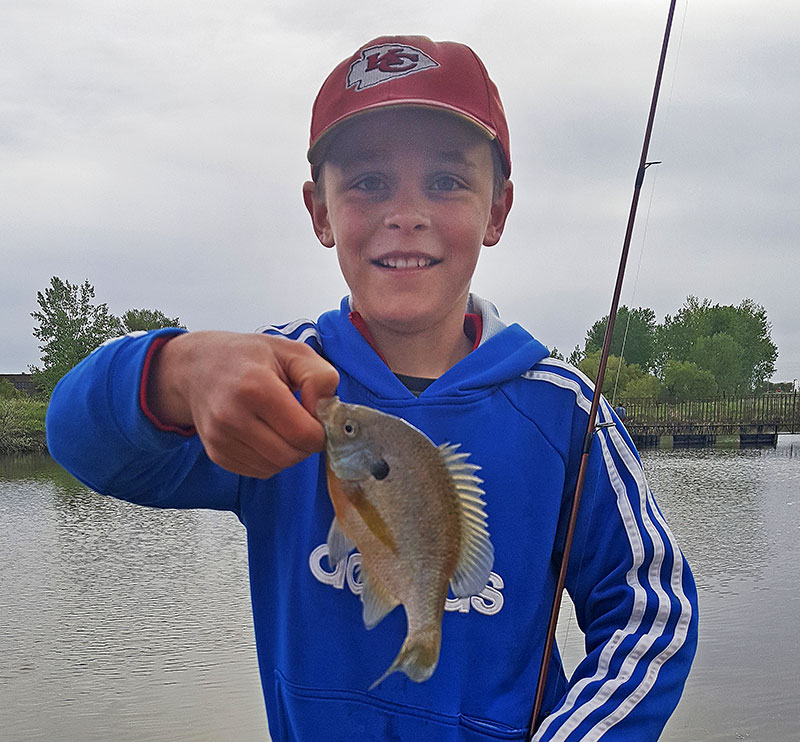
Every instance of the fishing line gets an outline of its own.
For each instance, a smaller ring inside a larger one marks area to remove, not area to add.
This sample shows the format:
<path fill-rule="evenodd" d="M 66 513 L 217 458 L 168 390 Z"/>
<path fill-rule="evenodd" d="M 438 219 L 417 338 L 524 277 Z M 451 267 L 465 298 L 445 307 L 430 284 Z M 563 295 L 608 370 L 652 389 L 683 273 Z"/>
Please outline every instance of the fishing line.
<path fill-rule="evenodd" d="M 634 303 L 642 262 L 645 246 L 649 222 L 654 196 L 658 170 L 657 169 L 652 179 L 649 202 L 644 224 L 643 235 L 639 252 L 637 266 L 628 308 L 625 327 L 621 346 L 615 381 L 611 397 L 611 403 L 612 407 L 616 407 L 616 398 L 624 354 Z"/>
<path fill-rule="evenodd" d="M 656 168 L 652 181 L 648 205 L 639 252 L 635 276 L 633 282 L 629 306 L 613 390 L 611 396 L 611 408 L 615 406 L 625 347 L 631 320 L 631 312 L 636 294 L 646 242 L 648 227 L 653 204 L 657 181 L 658 168 Z M 671 82 L 663 119 L 665 129 L 668 121 L 677 74 L 678 64 L 688 9 L 688 0 L 685 1 L 682 22 L 671 75 Z M 573 605 L 573 610 L 568 614 L 563 639 L 564 646 L 568 645 L 573 616 L 578 619 Z M 577 570 L 578 574 L 582 571 L 586 555 L 587 533 L 584 538 L 579 551 L 580 557 Z M 593 497 L 589 521 L 593 516 L 597 498 Z M 595 495 L 599 487 L 599 479 L 595 484 Z"/>
<path fill-rule="evenodd" d="M 597 423 L 597 415 L 601 408 L 602 390 L 613 332 L 635 221 L 637 207 L 648 163 L 647 158 L 667 53 L 676 4 L 676 0 L 670 0 L 666 23 L 643 141 L 619 264 L 596 380 L 589 411 L 587 424 L 566 533 L 558 576 L 547 628 L 528 735 L 532 739 L 537 731 L 555 639 L 555 631 L 569 564 L 571 548 L 577 525 L 582 491 L 587 477 L 590 454 L 595 436 L 603 437 L 609 434 L 601 429 L 615 424 L 607 419 L 608 402 L 604 401 L 604 422 Z M 595 485 L 600 481 L 596 478 Z"/>
<path fill-rule="evenodd" d="M 615 407 L 621 369 L 631 318 L 631 310 L 633 306 L 639 280 L 650 217 L 652 209 L 658 176 L 658 168 L 656 168 L 653 176 L 637 264 L 626 321 L 614 385 L 611 397 L 611 408 Z M 679 61 L 688 10 L 689 0 L 685 0 L 681 26 L 671 74 L 671 83 L 663 117 L 663 130 L 668 130 L 667 124 L 669 120 Z M 581 555 L 578 566 L 578 575 L 583 567 L 586 553 L 587 533 L 585 537 L 580 551 Z M 574 610 L 567 618 L 564 645 L 568 643 L 573 615 L 577 615 Z M 592 497 L 592 511 L 589 515 L 591 520 L 596 498 Z M 595 484 L 595 495 L 599 486 L 599 480 Z"/>
<path fill-rule="evenodd" d="M 650 218 L 657 181 L 657 169 L 652 182 L 635 276 L 633 284 L 628 312 L 614 387 L 611 397 L 613 406 L 616 398 L 624 353 L 631 319 L 631 309 L 633 305 L 638 285 Z M 677 73 L 678 63 L 688 8 L 688 0 L 686 0 L 672 74 L 670 90 L 664 117 L 665 122 L 664 129 L 668 120 Z M 576 574 L 580 574 L 583 568 L 586 556 L 586 547 L 588 540 L 588 531 L 587 529 L 580 545 L 576 545 L 576 550 L 580 555 Z M 565 635 L 563 639 L 564 647 L 568 646 L 569 638 L 573 615 L 577 618 L 576 608 L 573 602 L 573 609 L 567 617 Z M 592 497 L 587 522 L 591 523 L 597 503 L 597 497 Z M 601 482 L 599 478 L 595 481 L 594 490 L 596 494 Z M 598 430 L 596 435 L 609 435 L 606 431 Z M 536 704 L 534 710 L 534 722 L 536 714 Z M 530 732 L 533 733 L 533 721 Z"/>
<path fill-rule="evenodd" d="M 614 386 L 611 396 L 611 407 L 614 408 L 617 393 L 622 364 L 631 318 L 631 310 L 633 306 L 639 280 L 649 223 L 657 183 L 658 169 L 656 167 L 652 182 L 635 275 L 632 287 L 629 310 L 628 311 Z M 663 117 L 664 122 L 663 129 L 668 131 L 667 124 L 669 120 L 679 61 L 688 10 L 689 0 L 685 0 L 679 36 L 672 69 L 669 93 Z M 577 614 L 574 608 L 568 615 L 564 629 L 563 644 L 566 648 L 569 641 L 573 617 L 577 620 Z M 577 571 L 578 575 L 582 570 L 586 554 L 588 532 L 584 537 L 580 550 L 580 557 Z M 596 498 L 592 497 L 592 510 L 589 514 L 589 521 L 593 515 Z M 599 486 L 599 481 L 595 481 L 595 495 Z"/>
<path fill-rule="evenodd" d="M 633 310 L 646 243 L 647 233 L 658 177 L 658 168 L 655 169 L 652 179 L 650 194 L 636 270 L 629 302 L 626 320 L 613 389 L 611 395 L 611 406 L 615 407 L 621 371 L 631 318 L 631 311 Z M 671 79 L 669 91 L 663 117 L 662 131 L 670 132 L 668 124 L 672 107 L 672 103 L 686 22 L 689 0 L 685 0 L 682 18 L 681 27 L 677 43 L 671 75 Z"/>

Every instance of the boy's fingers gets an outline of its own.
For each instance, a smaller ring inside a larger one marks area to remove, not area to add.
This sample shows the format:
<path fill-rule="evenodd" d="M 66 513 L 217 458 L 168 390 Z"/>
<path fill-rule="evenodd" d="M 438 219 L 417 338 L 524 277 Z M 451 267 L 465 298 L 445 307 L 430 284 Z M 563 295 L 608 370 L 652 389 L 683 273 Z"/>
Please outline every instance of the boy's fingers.
<path fill-rule="evenodd" d="M 287 461 L 286 451 L 281 451 L 275 442 L 282 441 L 289 449 L 303 454 L 297 460 L 324 448 L 324 430 L 321 424 L 298 403 L 295 397 L 287 387 L 283 387 L 282 392 L 271 395 L 267 414 L 259 415 L 261 426 L 258 436 L 251 444 L 259 450 L 270 451 L 270 457 L 279 456 L 288 466 L 298 461 Z"/>
<path fill-rule="evenodd" d="M 324 432 L 319 424 L 297 401 L 293 393 L 281 380 L 275 378 L 256 391 L 241 390 L 243 395 L 237 402 L 218 405 L 199 421 L 198 430 L 209 458 L 224 468 L 246 476 L 268 477 L 299 462 L 324 445 Z"/>
<path fill-rule="evenodd" d="M 244 475 L 267 477 L 300 461 L 312 453 L 323 450 L 325 442 L 324 429 L 314 414 L 319 399 L 332 396 L 338 383 L 338 374 L 334 368 L 307 345 L 282 338 L 224 333 L 199 333 L 179 337 L 165 346 L 175 343 L 174 350 L 195 348 L 193 354 L 178 356 L 179 364 L 172 375 L 190 389 L 187 418 L 195 425 L 211 459 L 225 468 Z M 298 390 L 301 395 L 302 404 L 295 398 Z M 182 381 L 188 377 L 192 381 L 187 385 Z"/>
<path fill-rule="evenodd" d="M 259 478 L 268 478 L 285 468 L 294 465 L 308 456 L 308 451 L 296 449 L 284 440 L 276 432 L 259 422 L 250 432 L 240 439 L 232 438 L 218 442 L 210 441 L 205 446 L 210 458 L 222 467 L 239 474 Z"/>
<path fill-rule="evenodd" d="M 292 341 L 272 338 L 271 343 L 273 358 L 277 363 L 272 374 L 265 376 L 259 374 L 250 378 L 249 390 L 239 388 L 241 393 L 249 399 L 248 408 L 254 411 L 262 426 L 250 444 L 269 458 L 276 456 L 281 468 L 296 463 L 309 454 L 323 450 L 325 441 L 324 429 L 313 413 L 320 398 L 332 396 L 335 392 L 339 377 L 335 369 L 308 346 Z M 282 450 L 275 442 L 282 441 L 291 451 Z M 298 403 L 294 393 L 300 390 L 302 405 Z"/>
<path fill-rule="evenodd" d="M 320 374 L 310 378 L 300 387 L 301 399 L 304 408 L 317 420 L 316 413 L 319 401 L 323 399 L 329 398 L 335 395 L 339 381 L 339 375 L 331 365 L 328 373 Z"/>
<path fill-rule="evenodd" d="M 307 346 L 302 345 L 303 350 L 292 357 L 287 365 L 286 369 L 290 384 L 293 389 L 300 391 L 302 404 L 306 411 L 316 420 L 316 411 L 319 400 L 331 397 L 335 394 L 339 381 L 339 374 L 332 365 Z"/>

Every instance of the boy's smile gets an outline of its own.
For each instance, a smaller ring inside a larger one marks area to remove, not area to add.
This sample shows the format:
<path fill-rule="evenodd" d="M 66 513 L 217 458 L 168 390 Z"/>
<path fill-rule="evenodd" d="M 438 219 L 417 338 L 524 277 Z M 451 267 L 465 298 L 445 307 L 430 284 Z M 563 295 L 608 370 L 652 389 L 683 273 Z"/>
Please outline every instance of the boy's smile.
<path fill-rule="evenodd" d="M 361 115 L 337 134 L 325 159 L 320 179 L 303 187 L 305 198 L 320 242 L 327 247 L 336 246 L 340 267 L 351 291 L 353 303 L 375 336 L 383 330 L 404 335 L 426 333 L 442 327 L 461 327 L 471 280 L 482 245 L 493 245 L 499 240 L 511 202 L 510 184 L 493 200 L 494 172 L 492 145 L 477 129 L 453 115 L 428 109 L 401 107 Z"/>
<path fill-rule="evenodd" d="M 427 256 L 421 256 L 405 255 L 401 253 L 400 255 L 387 255 L 372 262 L 377 266 L 391 269 L 400 270 L 426 267 L 442 262 Z"/>

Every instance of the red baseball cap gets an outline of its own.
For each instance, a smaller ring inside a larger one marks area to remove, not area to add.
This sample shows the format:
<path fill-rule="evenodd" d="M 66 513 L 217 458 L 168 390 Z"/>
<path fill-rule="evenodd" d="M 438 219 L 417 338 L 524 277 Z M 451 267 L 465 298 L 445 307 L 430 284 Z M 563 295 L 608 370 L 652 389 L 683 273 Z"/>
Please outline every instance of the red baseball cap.
<path fill-rule="evenodd" d="M 337 126 L 356 115 L 389 106 L 408 105 L 434 108 L 450 112 L 474 124 L 499 146 L 506 176 L 510 175 L 511 165 L 508 125 L 498 91 L 478 56 L 468 46 L 454 42 L 435 42 L 424 36 L 383 36 L 370 41 L 337 66 L 324 81 L 313 106 L 308 161 L 314 166 L 319 164 L 325 155 L 323 143 Z"/>

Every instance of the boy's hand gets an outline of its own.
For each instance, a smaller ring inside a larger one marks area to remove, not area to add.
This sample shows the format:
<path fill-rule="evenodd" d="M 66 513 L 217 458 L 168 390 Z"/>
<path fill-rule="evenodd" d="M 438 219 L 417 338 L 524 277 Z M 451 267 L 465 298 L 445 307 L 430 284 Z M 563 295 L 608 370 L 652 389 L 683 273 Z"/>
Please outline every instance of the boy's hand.
<path fill-rule="evenodd" d="M 152 412 L 163 422 L 183 427 L 195 426 L 210 459 L 226 469 L 247 476 L 266 478 L 324 448 L 324 428 L 313 414 L 320 398 L 334 396 L 339 378 L 335 369 L 305 344 L 265 335 L 224 332 L 191 332 L 171 338 L 155 355 L 148 380 L 148 403 Z M 292 392 L 300 390 L 302 405 L 298 403 Z"/>

